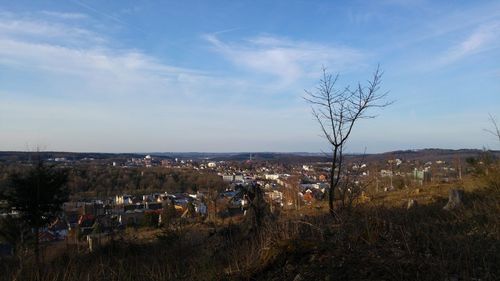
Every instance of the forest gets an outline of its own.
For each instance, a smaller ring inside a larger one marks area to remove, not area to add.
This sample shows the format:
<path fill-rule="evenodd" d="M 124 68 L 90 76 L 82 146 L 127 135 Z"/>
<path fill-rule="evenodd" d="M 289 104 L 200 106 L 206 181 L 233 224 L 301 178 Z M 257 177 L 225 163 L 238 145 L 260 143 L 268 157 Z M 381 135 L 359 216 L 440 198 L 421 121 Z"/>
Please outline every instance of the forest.
<path fill-rule="evenodd" d="M 80 165 L 69 168 L 61 166 L 56 168 L 68 170 L 68 179 L 67 186 L 73 199 L 84 198 L 100 198 L 112 196 L 123 193 L 128 193 L 134 195 L 156 192 L 181 193 L 189 192 L 194 193 L 201 189 L 212 187 L 217 189 L 224 188 L 226 184 L 223 182 L 221 177 L 212 172 L 206 172 L 189 169 L 174 169 L 162 167 L 153 167 L 149 168 L 139 167 L 126 168 L 97 165 Z M 16 165 L 0 165 L 0 188 L 5 185 L 8 175 L 16 171 L 21 171 L 29 167 L 25 165 L 18 164 Z"/>

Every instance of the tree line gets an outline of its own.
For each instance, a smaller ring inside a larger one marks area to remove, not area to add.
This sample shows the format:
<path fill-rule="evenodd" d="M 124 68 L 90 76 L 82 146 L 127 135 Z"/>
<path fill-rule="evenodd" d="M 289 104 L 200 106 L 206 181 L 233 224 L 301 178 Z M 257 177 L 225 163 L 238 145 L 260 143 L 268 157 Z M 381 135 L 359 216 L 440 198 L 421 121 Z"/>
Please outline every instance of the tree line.
<path fill-rule="evenodd" d="M 67 188 L 72 196 L 81 197 L 102 197 L 111 196 L 123 193 L 137 194 L 155 192 L 183 193 L 187 192 L 191 193 L 210 188 L 222 188 L 226 185 L 218 175 L 213 173 L 186 169 L 172 169 L 160 167 L 145 168 L 141 167 L 133 168 L 126 168 L 106 166 L 88 165 L 73 166 L 69 169 L 62 166 L 55 166 L 56 169 L 62 169 L 67 170 L 68 177 L 67 184 Z M 30 166 L 17 164 L 19 165 L 0 165 L 0 189 L 5 188 L 8 178 L 10 174 L 29 170 Z"/>

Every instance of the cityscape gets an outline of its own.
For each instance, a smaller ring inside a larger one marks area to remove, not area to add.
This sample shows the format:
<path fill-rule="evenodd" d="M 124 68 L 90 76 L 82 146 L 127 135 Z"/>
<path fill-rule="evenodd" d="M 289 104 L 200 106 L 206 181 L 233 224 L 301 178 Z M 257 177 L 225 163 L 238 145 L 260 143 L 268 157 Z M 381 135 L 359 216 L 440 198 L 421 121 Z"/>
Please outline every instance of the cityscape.
<path fill-rule="evenodd" d="M 477 281 L 500 280 L 500 56 L 500 2 L 487 0 L 473 1 L 386 0 L 374 1 L 283 0 L 269 1 L 110 1 L 88 0 L 48 1 L 19 0 L 0 2 L 0 280 L 54 281 L 213 280 L 412 280 Z"/>

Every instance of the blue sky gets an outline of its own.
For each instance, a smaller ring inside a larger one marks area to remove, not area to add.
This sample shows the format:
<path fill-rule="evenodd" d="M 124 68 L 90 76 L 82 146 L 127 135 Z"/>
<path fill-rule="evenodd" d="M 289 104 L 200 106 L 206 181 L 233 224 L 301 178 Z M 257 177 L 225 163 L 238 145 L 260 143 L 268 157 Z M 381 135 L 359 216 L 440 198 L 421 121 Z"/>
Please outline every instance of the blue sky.
<path fill-rule="evenodd" d="M 384 71 L 382 90 L 390 91 L 389 99 L 397 101 L 387 109 L 371 112 L 379 117 L 358 123 L 347 147 L 350 152 L 380 152 L 400 149 L 439 148 L 499 148 L 500 144 L 483 130 L 489 127 L 488 113 L 500 118 L 500 1 L 428 1 L 422 0 L 348 1 L 95 1 L 80 0 L 58 1 L 0 1 L 0 150 L 24 150 L 38 147 L 47 150 L 117 152 L 179 151 L 304 151 L 317 152 L 328 149 L 324 138 L 320 138 L 320 130 L 303 98 L 304 90 L 314 89 L 324 64 L 331 72 L 340 74 L 339 86 L 366 81 L 379 63 Z"/>

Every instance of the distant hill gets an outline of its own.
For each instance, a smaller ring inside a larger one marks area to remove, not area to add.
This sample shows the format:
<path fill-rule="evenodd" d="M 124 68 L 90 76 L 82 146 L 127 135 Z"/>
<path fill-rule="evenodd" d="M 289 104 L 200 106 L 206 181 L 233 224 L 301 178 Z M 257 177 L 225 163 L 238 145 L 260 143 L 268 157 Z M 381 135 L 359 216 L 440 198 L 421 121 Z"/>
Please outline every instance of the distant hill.
<path fill-rule="evenodd" d="M 293 162 L 297 161 L 306 162 L 312 161 L 313 162 L 329 160 L 323 154 L 315 153 L 307 153 L 303 152 L 293 153 L 260 152 L 223 153 L 209 153 L 197 152 L 175 153 L 166 152 L 168 153 L 150 153 L 154 156 L 167 156 L 172 158 L 215 161 L 244 161 L 248 160 L 259 161 L 270 161 Z"/>
<path fill-rule="evenodd" d="M 184 153 L 166 152 L 168 153 L 150 153 L 154 156 L 167 156 L 172 158 L 200 160 L 223 161 L 244 161 L 248 160 L 263 161 L 295 161 L 299 160 L 305 162 L 314 161 L 318 162 L 323 161 L 328 161 L 329 157 L 323 153 L 292 152 L 290 153 L 264 152 L 221 153 L 188 152 Z M 470 157 L 476 157 L 485 151 L 478 149 L 460 149 L 456 150 L 450 149 L 439 149 L 429 148 L 431 149 L 407 150 L 401 150 L 381 153 L 361 155 L 363 154 L 347 154 L 346 157 L 350 159 L 359 159 L 364 158 L 368 161 L 386 160 L 391 159 L 398 158 L 402 160 L 416 160 L 435 161 L 437 160 L 450 161 L 458 157 L 462 159 Z M 500 151 L 489 151 L 497 157 L 500 157 Z"/>
<path fill-rule="evenodd" d="M 52 151 L 32 152 L 6 151 L 0 151 L 0 162 L 12 162 L 27 161 L 35 157 L 39 157 L 44 160 L 50 159 L 61 158 L 66 158 L 67 160 L 74 161 L 85 159 L 106 160 L 122 159 L 144 157 L 146 154 L 124 153 L 90 153 L 68 152 L 56 152 Z"/>
<path fill-rule="evenodd" d="M 361 161 L 371 163 L 382 163 L 392 159 L 399 159 L 403 161 L 418 161 L 423 162 L 432 161 L 432 162 L 440 160 L 450 163 L 459 159 L 463 161 L 467 158 L 471 157 L 475 158 L 486 152 L 478 149 L 460 149 L 456 150 L 450 149 L 421 149 L 419 150 L 401 150 L 376 154 L 358 155 L 349 155 L 345 157 L 349 161 Z M 487 152 L 492 153 L 495 157 L 500 158 L 500 151 L 489 151 Z"/>
<path fill-rule="evenodd" d="M 96 160 L 119 160 L 143 157 L 148 154 L 158 158 L 167 159 L 190 159 L 198 161 L 244 161 L 248 160 L 296 163 L 321 162 L 329 161 L 329 158 L 323 153 L 314 153 L 300 152 L 286 153 L 264 152 L 221 153 L 187 152 L 162 152 L 140 153 L 89 153 L 67 152 L 57 152 L 45 151 L 38 154 L 44 159 L 65 158 L 68 160 L 79 160 L 92 158 Z M 477 149 L 460 149 L 456 150 L 448 149 L 422 149 L 418 150 L 403 150 L 374 154 L 365 154 L 367 155 L 354 154 L 346 155 L 346 159 L 351 160 L 358 160 L 364 158 L 366 162 L 381 161 L 385 161 L 389 159 L 399 158 L 404 161 L 409 160 L 432 161 L 441 160 L 449 162 L 458 158 L 463 159 L 470 157 L 476 157 L 485 151 Z M 0 151 L 0 162 L 10 162 L 27 161 L 36 154 L 32 152 L 6 151 Z M 489 151 L 497 157 L 500 157 L 500 151 Z"/>

